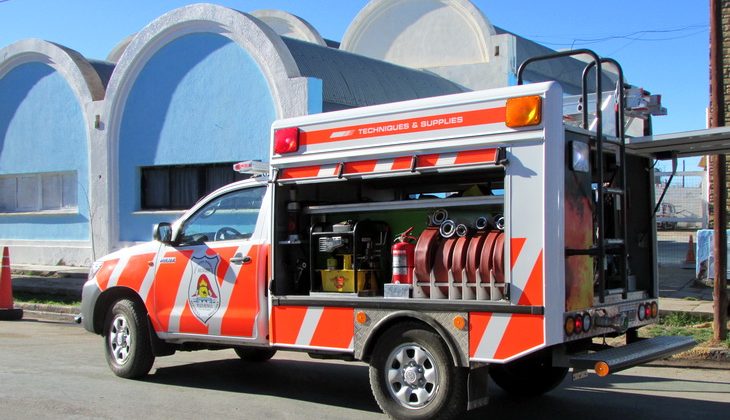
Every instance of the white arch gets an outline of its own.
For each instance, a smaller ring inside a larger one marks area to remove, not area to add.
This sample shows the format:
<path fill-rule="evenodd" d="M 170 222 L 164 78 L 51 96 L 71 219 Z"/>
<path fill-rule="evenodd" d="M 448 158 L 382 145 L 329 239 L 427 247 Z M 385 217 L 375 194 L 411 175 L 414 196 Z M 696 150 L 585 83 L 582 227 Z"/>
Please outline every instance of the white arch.
<path fill-rule="evenodd" d="M 117 182 L 107 182 L 118 176 L 119 133 L 124 108 L 134 82 L 149 60 L 164 46 L 181 37 L 195 33 L 214 33 L 232 40 L 250 55 L 263 73 L 271 92 L 277 119 L 307 114 L 307 79 L 302 77 L 290 52 L 279 36 L 267 25 L 250 15 L 221 6 L 209 4 L 194 4 L 171 11 L 156 19 L 136 34 L 119 58 L 107 88 L 107 94 L 102 115 L 107 124 L 105 145 L 106 167 L 96 167 L 95 186 L 100 194 L 106 194 L 108 206 L 103 213 L 106 217 L 106 247 L 101 250 L 108 252 L 117 246 L 119 240 L 118 187 Z"/>
<path fill-rule="evenodd" d="M 88 181 L 90 191 L 92 182 L 92 169 L 95 143 L 94 116 L 94 105 L 105 98 L 105 89 L 98 74 L 88 61 L 79 53 L 61 45 L 38 39 L 25 39 L 12 44 L 0 50 L 0 79 L 19 66 L 30 63 L 42 63 L 52 68 L 64 78 L 77 100 L 84 119 L 84 127 L 86 136 L 88 169 Z M 21 260 L 51 264 L 61 258 L 69 265 L 88 265 L 93 259 L 94 231 L 93 212 L 98 198 L 91 190 L 88 199 L 90 222 L 90 241 L 64 241 L 51 245 L 37 241 L 6 241 L 13 246 L 17 255 L 22 255 Z"/>
<path fill-rule="evenodd" d="M 265 23 L 281 36 L 285 36 L 320 45 L 326 47 L 326 43 L 318 31 L 307 21 L 297 16 L 281 10 L 257 10 L 250 13 L 251 15 L 259 19 Z"/>
<path fill-rule="evenodd" d="M 39 39 L 25 39 L 12 44 L 0 50 L 0 79 L 15 68 L 26 63 L 36 62 L 48 65 L 62 75 L 69 85 L 77 98 L 81 107 L 85 111 L 86 104 L 104 98 L 105 90 L 98 74 L 84 57 L 80 53 L 60 45 Z"/>
<path fill-rule="evenodd" d="M 491 45 L 490 37 L 496 33 L 494 28 L 482 12 L 467 0 L 372 0 L 358 14 L 351 23 L 343 37 L 340 49 L 414 68 L 432 68 L 448 66 L 485 63 L 489 61 Z"/>

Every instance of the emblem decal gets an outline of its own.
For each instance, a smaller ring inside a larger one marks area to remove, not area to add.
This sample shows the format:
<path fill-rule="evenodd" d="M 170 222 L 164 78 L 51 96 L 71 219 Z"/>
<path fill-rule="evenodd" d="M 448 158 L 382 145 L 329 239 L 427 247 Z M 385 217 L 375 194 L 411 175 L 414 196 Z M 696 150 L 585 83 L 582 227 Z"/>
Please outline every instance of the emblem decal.
<path fill-rule="evenodd" d="M 192 267 L 188 290 L 188 300 L 191 309 L 196 318 L 205 324 L 217 312 L 220 307 L 220 289 L 217 281 L 216 274 L 219 262 L 219 256 L 211 257 L 207 256 L 191 258 Z"/>

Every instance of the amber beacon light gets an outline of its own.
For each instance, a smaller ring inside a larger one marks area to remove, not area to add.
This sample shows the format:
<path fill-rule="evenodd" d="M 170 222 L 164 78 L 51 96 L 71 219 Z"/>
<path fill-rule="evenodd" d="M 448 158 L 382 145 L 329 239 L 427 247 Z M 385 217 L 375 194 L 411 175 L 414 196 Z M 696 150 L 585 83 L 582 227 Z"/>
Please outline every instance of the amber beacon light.
<path fill-rule="evenodd" d="M 539 96 L 525 96 L 527 97 L 508 98 L 506 104 L 506 125 L 509 127 L 514 128 L 538 125 L 541 123 L 541 106 L 542 98 Z"/>

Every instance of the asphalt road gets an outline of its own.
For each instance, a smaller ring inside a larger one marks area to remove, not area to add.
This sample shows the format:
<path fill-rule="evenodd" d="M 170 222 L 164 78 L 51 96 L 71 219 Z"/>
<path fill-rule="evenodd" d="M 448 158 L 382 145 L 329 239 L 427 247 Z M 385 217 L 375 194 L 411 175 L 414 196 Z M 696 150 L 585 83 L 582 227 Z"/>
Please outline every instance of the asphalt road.
<path fill-rule="evenodd" d="M 178 419 L 220 418 L 285 419 L 355 419 L 384 418 L 370 394 L 367 367 L 363 364 L 313 360 L 302 354 L 281 351 L 271 362 L 259 364 L 242 363 L 232 350 L 179 353 L 171 357 L 158 358 L 151 375 L 143 382 L 116 378 L 108 369 L 103 355 L 101 338 L 86 332 L 77 325 L 25 320 L 16 322 L 0 322 L 0 418 L 9 419 L 173 418 Z M 628 416 L 638 419 L 660 418 L 665 419 L 726 418 L 730 404 L 730 370 L 714 370 L 641 367 L 622 372 L 603 380 L 595 377 L 572 383 L 568 378 L 561 388 L 541 398 L 527 400 L 507 396 L 494 385 L 490 405 L 469 414 L 470 419 L 498 418 L 503 419 L 615 419 Z"/>

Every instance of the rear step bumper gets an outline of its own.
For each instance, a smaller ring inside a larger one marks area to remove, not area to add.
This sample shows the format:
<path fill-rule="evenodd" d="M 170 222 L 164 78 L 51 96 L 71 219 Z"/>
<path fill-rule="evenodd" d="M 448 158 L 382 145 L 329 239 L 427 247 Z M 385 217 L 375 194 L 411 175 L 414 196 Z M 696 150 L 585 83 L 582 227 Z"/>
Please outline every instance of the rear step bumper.
<path fill-rule="evenodd" d="M 622 346 L 587 354 L 569 355 L 569 366 L 578 369 L 592 369 L 602 376 L 665 357 L 690 349 L 696 345 L 695 340 L 690 337 L 668 336 L 662 336 L 646 339 Z"/>

